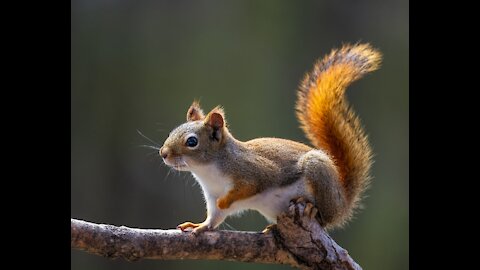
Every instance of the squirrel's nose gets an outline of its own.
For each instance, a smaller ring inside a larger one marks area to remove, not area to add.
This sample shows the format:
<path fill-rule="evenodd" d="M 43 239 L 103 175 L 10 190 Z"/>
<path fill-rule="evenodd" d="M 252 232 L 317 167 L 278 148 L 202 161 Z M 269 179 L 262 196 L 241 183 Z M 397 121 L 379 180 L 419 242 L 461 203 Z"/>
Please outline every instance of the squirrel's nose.
<path fill-rule="evenodd" d="M 162 156 L 163 159 L 166 159 L 168 156 L 168 148 L 162 147 L 159 152 L 160 156 Z"/>

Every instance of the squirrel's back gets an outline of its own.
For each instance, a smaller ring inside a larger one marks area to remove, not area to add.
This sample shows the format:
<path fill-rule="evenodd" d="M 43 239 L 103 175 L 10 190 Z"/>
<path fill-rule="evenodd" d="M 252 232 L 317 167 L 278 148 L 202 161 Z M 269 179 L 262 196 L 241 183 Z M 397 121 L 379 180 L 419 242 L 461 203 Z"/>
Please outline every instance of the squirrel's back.
<path fill-rule="evenodd" d="M 367 44 L 357 44 L 355 45 L 345 45 L 340 49 L 334 50 L 324 58 L 316 62 L 312 71 L 306 74 L 299 87 L 296 107 L 297 116 L 306 135 L 314 146 L 325 151 L 334 162 L 337 168 L 345 196 L 348 210 L 340 223 L 343 223 L 348 220 L 357 206 L 363 192 L 368 186 L 370 179 L 369 173 L 372 162 L 372 152 L 365 133 L 359 119 L 349 105 L 344 94 L 347 87 L 354 81 L 360 78 L 365 74 L 378 69 L 382 55 Z"/>

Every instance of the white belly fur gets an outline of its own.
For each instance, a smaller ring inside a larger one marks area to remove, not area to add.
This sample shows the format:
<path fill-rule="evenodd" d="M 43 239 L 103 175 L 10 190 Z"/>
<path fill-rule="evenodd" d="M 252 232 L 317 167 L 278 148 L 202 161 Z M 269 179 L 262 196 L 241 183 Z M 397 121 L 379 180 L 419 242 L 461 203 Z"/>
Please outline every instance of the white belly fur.
<path fill-rule="evenodd" d="M 216 208 L 215 211 L 221 211 L 226 216 L 238 213 L 250 209 L 257 210 L 271 222 L 276 222 L 277 216 L 288 208 L 290 200 L 302 196 L 309 200 L 313 201 L 313 196 L 304 188 L 307 186 L 303 178 L 287 186 L 270 188 L 258 194 L 246 199 L 234 202 L 228 209 L 221 210 L 216 207 L 216 200 L 226 194 L 233 185 L 233 180 L 222 174 L 214 165 L 208 165 L 195 168 L 192 173 L 202 188 L 208 209 Z"/>
<path fill-rule="evenodd" d="M 302 178 L 290 185 L 281 187 L 277 187 L 269 189 L 252 197 L 242 200 L 236 202 L 231 205 L 232 211 L 235 212 L 241 211 L 247 209 L 253 209 L 258 211 L 271 222 L 277 222 L 277 216 L 282 212 L 288 209 L 289 204 L 292 199 L 302 196 L 312 201 L 312 197 L 305 188 L 304 178 Z"/>

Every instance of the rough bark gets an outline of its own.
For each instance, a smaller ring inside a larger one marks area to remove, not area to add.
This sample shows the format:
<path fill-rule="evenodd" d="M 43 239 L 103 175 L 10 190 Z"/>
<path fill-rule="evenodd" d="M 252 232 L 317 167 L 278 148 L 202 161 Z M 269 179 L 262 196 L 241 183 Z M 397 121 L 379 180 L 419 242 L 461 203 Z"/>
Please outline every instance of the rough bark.
<path fill-rule="evenodd" d="M 200 259 L 282 264 L 287 264 L 302 269 L 362 269 L 349 255 L 347 251 L 336 244 L 316 220 L 302 214 L 306 204 L 299 203 L 290 205 L 289 210 L 278 217 L 278 224 L 266 233 L 255 232 L 223 231 L 218 230 L 202 232 L 197 235 L 177 230 L 140 229 L 100 224 L 71 219 L 71 247 L 109 258 L 123 258 L 129 261 L 144 259 L 173 260 L 184 259 Z"/>

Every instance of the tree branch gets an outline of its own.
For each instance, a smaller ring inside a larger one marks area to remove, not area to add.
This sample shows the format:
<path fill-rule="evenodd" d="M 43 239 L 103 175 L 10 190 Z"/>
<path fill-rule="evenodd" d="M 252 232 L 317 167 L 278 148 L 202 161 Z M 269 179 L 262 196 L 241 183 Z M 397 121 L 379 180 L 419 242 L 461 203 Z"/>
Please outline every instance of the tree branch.
<path fill-rule="evenodd" d="M 144 259 L 173 260 L 182 259 L 201 259 L 264 263 L 286 264 L 303 269 L 362 269 L 349 255 L 347 251 L 334 242 L 316 220 L 302 214 L 305 207 L 304 202 L 290 205 L 289 210 L 278 217 L 278 224 L 267 233 L 214 230 L 203 232 L 197 235 L 177 230 L 140 229 L 93 223 L 71 219 L 71 247 L 102 256 L 112 258 L 123 258 L 129 261 Z"/>

